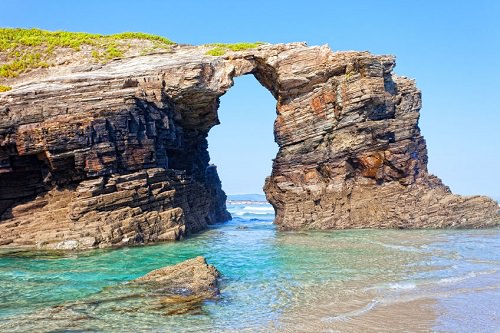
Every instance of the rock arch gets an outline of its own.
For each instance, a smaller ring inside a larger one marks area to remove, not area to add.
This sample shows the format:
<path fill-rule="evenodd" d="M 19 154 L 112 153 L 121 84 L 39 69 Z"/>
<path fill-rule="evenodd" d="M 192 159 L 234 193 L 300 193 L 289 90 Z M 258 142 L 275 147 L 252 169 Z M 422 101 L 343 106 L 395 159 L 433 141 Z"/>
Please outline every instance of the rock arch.
<path fill-rule="evenodd" d="M 277 117 L 274 128 L 279 149 L 270 177 L 266 178 L 265 193 L 276 211 L 276 222 L 280 229 L 468 227 L 495 225 L 499 219 L 497 203 L 485 197 L 462 197 L 451 194 L 438 178 L 428 173 L 426 144 L 417 125 L 422 98 L 413 80 L 393 74 L 394 56 L 374 56 L 366 52 L 333 52 L 327 47 L 309 47 L 300 43 L 270 45 L 217 57 L 207 56 L 204 47 L 179 46 L 171 53 L 117 60 L 98 68 L 72 65 L 51 70 L 42 78 L 28 78 L 0 97 L 0 211 L 0 244 L 12 246 L 33 246 L 54 248 L 99 247 L 178 239 L 187 233 L 203 229 L 208 224 L 228 219 L 223 192 L 215 168 L 209 166 L 206 137 L 211 127 L 218 124 L 217 111 L 219 99 L 232 85 L 234 77 L 251 74 L 275 96 Z M 31 180 L 22 173 L 34 175 Z"/>

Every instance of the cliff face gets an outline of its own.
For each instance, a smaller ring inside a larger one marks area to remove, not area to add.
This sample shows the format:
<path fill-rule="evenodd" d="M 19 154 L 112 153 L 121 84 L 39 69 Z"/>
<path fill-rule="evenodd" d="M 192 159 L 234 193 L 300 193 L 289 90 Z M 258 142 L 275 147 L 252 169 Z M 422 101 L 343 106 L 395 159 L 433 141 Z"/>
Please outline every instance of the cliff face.
<path fill-rule="evenodd" d="M 252 73 L 277 99 L 275 138 L 280 148 L 265 186 L 266 195 L 275 208 L 279 229 L 384 227 L 391 228 L 449 227 L 479 227 L 497 224 L 499 219 L 497 203 L 485 197 L 462 197 L 451 194 L 438 178 L 428 174 L 426 145 L 418 127 L 420 94 L 413 81 L 393 74 L 394 58 L 390 56 L 375 56 L 365 52 L 333 52 L 327 47 L 308 47 L 298 44 L 266 45 L 217 57 L 205 55 L 206 47 L 177 46 L 168 53 L 116 60 L 104 65 L 64 65 L 17 80 L 11 91 L 0 94 L 0 245 L 81 248 L 139 243 L 178 238 L 230 217 L 225 208 L 225 197 L 215 167 L 209 165 L 206 137 L 211 127 L 218 124 L 217 111 L 220 97 L 232 86 L 234 77 Z"/>

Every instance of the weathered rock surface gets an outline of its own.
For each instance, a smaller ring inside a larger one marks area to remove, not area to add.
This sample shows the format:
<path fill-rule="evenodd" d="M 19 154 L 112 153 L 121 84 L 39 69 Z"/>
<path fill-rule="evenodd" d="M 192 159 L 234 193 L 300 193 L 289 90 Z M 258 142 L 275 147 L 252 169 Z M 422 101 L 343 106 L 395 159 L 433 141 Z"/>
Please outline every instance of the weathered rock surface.
<path fill-rule="evenodd" d="M 190 259 L 173 266 L 169 266 L 158 269 L 132 281 L 132 283 L 136 283 L 148 285 L 156 289 L 167 290 L 172 294 L 186 297 L 190 296 L 194 296 L 198 298 L 208 298 L 216 296 L 219 292 L 217 285 L 217 280 L 220 274 L 214 266 L 207 264 L 204 257 L 199 256 L 195 258 Z"/>
<path fill-rule="evenodd" d="M 220 97 L 232 86 L 234 77 L 251 73 L 277 98 L 277 118 L 275 122 L 275 138 L 280 148 L 265 186 L 266 196 L 275 208 L 279 229 L 320 228 L 364 228 L 481 227 L 499 224 L 498 204 L 485 196 L 461 197 L 452 194 L 438 178 L 428 173 L 426 144 L 418 126 L 421 98 L 413 80 L 393 74 L 394 56 L 374 56 L 366 52 L 332 52 L 327 46 L 313 47 L 295 44 L 267 45 L 218 57 L 205 56 L 206 47 L 178 46 L 168 53 L 116 60 L 101 66 L 64 65 L 18 80 L 11 91 L 0 94 L 0 245 L 65 248 L 82 248 L 141 243 L 182 237 L 185 233 L 199 231 L 209 224 L 228 219 L 223 192 L 215 167 L 210 166 L 206 138 L 211 127 L 218 124 L 217 109 Z"/>

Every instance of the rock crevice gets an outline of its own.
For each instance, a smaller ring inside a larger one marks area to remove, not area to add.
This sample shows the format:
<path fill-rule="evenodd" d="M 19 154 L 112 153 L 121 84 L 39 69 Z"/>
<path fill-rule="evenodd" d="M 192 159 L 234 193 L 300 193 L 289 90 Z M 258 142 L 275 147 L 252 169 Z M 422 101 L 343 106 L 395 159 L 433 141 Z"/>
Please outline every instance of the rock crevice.
<path fill-rule="evenodd" d="M 169 53 L 122 59 L 91 69 L 69 64 L 25 78 L 10 91 L 0 95 L 0 244 L 13 246 L 66 247 L 101 247 L 181 238 L 185 234 L 203 229 L 209 224 L 230 219 L 225 207 L 225 197 L 215 167 L 209 164 L 207 137 L 210 128 L 219 123 L 217 112 L 220 97 L 231 87 L 235 76 L 253 74 L 277 99 L 275 136 L 279 151 L 265 185 L 266 195 L 276 211 L 279 229 L 318 228 L 365 228 L 478 227 L 496 225 L 499 219 L 497 203 L 485 197 L 461 197 L 452 194 L 438 178 L 428 173 L 426 144 L 418 126 L 421 97 L 414 81 L 394 74 L 395 57 L 373 55 L 367 52 L 332 52 L 327 46 L 309 47 L 301 43 L 262 46 L 217 57 L 207 56 L 203 47 L 178 46 Z"/>

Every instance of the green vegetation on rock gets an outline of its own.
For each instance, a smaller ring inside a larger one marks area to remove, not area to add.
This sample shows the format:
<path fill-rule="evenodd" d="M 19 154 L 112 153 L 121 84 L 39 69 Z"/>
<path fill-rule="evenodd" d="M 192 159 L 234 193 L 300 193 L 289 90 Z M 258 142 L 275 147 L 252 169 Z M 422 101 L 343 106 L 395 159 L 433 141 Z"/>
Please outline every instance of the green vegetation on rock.
<path fill-rule="evenodd" d="M 0 77 L 12 78 L 17 76 L 21 73 L 33 68 L 44 68 L 50 65 L 46 62 L 41 60 L 41 54 L 37 52 L 38 53 L 23 53 L 20 57 L 16 58 L 8 63 L 0 66 Z"/>
<path fill-rule="evenodd" d="M 143 33 L 126 32 L 110 35 L 93 34 L 81 32 L 49 31 L 38 29 L 0 28 L 0 78 L 15 78 L 21 74 L 37 68 L 44 68 L 72 60 L 73 54 L 79 52 L 78 59 L 89 59 L 90 61 L 104 63 L 116 58 L 120 58 L 131 54 L 129 50 L 133 49 L 132 55 L 143 55 L 164 50 L 170 50 L 171 46 L 175 43 L 168 39 L 160 36 Z M 255 48 L 265 43 L 259 42 L 253 43 L 241 43 L 227 44 L 223 43 L 205 44 L 211 48 L 205 54 L 215 56 L 222 56 L 228 51 L 240 51 Z"/>
<path fill-rule="evenodd" d="M 215 47 L 209 50 L 204 54 L 215 56 L 219 56 L 223 55 L 228 51 L 238 51 L 250 49 L 255 48 L 259 46 L 265 44 L 262 42 L 256 42 L 254 43 L 238 43 L 230 44 L 220 43 L 206 44 L 207 46 L 211 46 Z"/>
<path fill-rule="evenodd" d="M 123 56 L 125 52 L 121 49 L 115 44 L 111 44 L 102 52 L 97 51 L 99 50 L 93 50 L 91 54 L 92 54 L 92 56 L 96 61 L 103 62 L 110 60 L 114 58 L 119 58 Z"/>
<path fill-rule="evenodd" d="M 103 36 L 113 39 L 118 40 L 131 39 L 148 40 L 166 45 L 171 45 L 176 44 L 176 43 L 166 38 L 161 36 L 144 33 L 136 32 L 122 32 L 124 33 L 119 33 L 107 36 Z"/>
<path fill-rule="evenodd" d="M 55 31 L 55 32 L 38 29 L 2 28 L 0 28 L 0 51 L 11 50 L 23 46 L 40 46 L 44 45 L 50 48 L 59 47 L 69 47 L 78 50 L 82 44 L 93 45 L 108 45 L 114 41 L 121 40 L 129 40 L 133 39 L 148 40 L 168 45 L 176 44 L 168 39 L 160 36 L 143 33 L 126 32 L 110 35 L 93 34 L 89 33 L 77 32 Z"/>
<path fill-rule="evenodd" d="M 9 86 L 0 85 L 0 92 L 5 92 L 10 90 L 13 89 Z"/>
<path fill-rule="evenodd" d="M 206 55 L 217 56 L 221 56 L 225 54 L 227 50 L 228 49 L 226 49 L 222 47 L 216 47 L 209 50 L 205 53 Z"/>
<path fill-rule="evenodd" d="M 95 61 L 104 62 L 109 61 L 110 59 L 122 57 L 133 40 L 147 40 L 152 42 L 154 47 L 159 48 L 166 48 L 175 43 L 164 37 L 142 33 L 125 32 L 111 35 L 91 34 L 90 33 L 57 31 L 53 32 L 39 29 L 0 28 L 0 51 L 5 59 L 5 63 L 0 66 L 0 77 L 11 78 L 16 77 L 22 73 L 37 68 L 42 68 L 50 66 L 54 55 L 53 51 L 57 48 L 65 48 L 76 52 L 81 50 L 82 45 L 88 45 L 91 49 L 91 56 Z"/>

